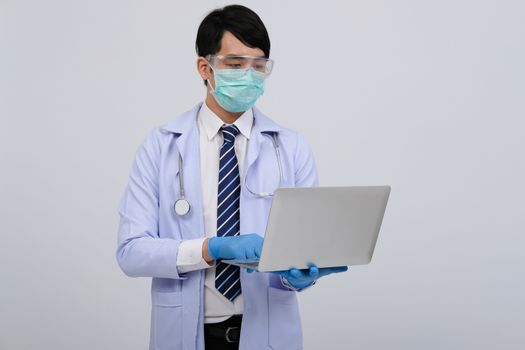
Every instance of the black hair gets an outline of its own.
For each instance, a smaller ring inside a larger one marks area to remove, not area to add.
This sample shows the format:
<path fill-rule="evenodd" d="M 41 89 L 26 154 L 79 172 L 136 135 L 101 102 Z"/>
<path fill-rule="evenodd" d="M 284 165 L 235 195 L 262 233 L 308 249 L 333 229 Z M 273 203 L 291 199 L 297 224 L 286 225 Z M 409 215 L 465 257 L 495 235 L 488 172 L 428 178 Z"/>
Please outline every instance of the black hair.
<path fill-rule="evenodd" d="M 195 48 L 198 55 L 204 57 L 210 54 L 214 54 L 220 51 L 222 38 L 225 31 L 229 31 L 246 46 L 253 48 L 258 48 L 262 50 L 266 58 L 269 58 L 270 52 L 270 41 L 267 30 L 259 16 L 253 10 L 241 5 L 230 5 L 223 8 L 216 9 L 208 14 L 201 23 L 198 29 Z"/>

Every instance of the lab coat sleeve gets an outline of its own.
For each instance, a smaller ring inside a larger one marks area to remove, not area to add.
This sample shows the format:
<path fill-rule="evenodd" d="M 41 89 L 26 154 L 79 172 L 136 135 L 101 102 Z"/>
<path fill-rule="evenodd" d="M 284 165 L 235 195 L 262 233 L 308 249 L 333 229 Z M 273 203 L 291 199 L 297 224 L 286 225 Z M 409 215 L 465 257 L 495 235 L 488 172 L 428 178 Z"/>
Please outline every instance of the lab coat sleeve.
<path fill-rule="evenodd" d="M 159 171 L 160 149 L 158 132 L 155 128 L 148 136 L 139 148 L 135 156 L 127 186 L 119 204 L 120 223 L 118 230 L 118 241 L 116 255 L 119 266 L 125 274 L 131 277 L 155 277 L 179 279 L 186 278 L 179 274 L 176 266 L 178 248 L 180 244 L 180 240 L 159 237 L 158 230 L 159 208 Z"/>
<path fill-rule="evenodd" d="M 177 261 L 177 266 L 179 273 L 183 273 L 201 269 L 209 268 L 216 265 L 215 264 L 209 265 L 205 260 L 202 255 L 202 247 L 204 242 L 206 238 L 200 238 L 198 239 L 191 239 L 182 241 L 180 245 L 178 250 Z"/>
<path fill-rule="evenodd" d="M 294 159 L 295 169 L 295 187 L 315 187 L 319 185 L 318 173 L 317 172 L 316 164 L 313 153 L 310 147 L 302 136 L 297 135 L 297 143 L 295 155 Z"/>

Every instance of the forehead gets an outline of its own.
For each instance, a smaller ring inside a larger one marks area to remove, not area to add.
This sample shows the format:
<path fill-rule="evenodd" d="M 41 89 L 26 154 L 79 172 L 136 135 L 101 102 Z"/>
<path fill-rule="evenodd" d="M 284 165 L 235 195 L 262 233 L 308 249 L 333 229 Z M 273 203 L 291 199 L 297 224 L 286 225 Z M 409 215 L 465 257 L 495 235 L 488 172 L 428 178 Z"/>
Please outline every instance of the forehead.
<path fill-rule="evenodd" d="M 225 31 L 221 40 L 221 49 L 217 53 L 217 55 L 239 55 L 260 56 L 264 56 L 264 52 L 258 48 L 252 48 L 247 46 L 234 36 L 231 32 Z"/>

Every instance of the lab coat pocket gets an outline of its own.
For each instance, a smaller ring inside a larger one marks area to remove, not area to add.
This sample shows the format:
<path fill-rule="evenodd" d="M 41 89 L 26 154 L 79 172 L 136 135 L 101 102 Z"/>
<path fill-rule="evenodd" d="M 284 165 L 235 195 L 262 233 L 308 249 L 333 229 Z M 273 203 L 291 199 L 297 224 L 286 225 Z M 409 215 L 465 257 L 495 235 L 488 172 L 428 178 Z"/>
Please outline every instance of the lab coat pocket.
<path fill-rule="evenodd" d="M 182 316 L 182 294 L 180 291 L 176 292 L 164 292 L 152 291 L 151 338 L 152 348 L 157 350 L 166 349 L 175 349 L 182 348 L 182 327 L 183 323 Z"/>
<path fill-rule="evenodd" d="M 299 313 L 297 297 L 295 292 L 269 287 L 268 291 L 269 319 L 269 344 L 273 350 L 284 349 L 289 350 L 302 349 L 302 335 L 301 322 Z"/>

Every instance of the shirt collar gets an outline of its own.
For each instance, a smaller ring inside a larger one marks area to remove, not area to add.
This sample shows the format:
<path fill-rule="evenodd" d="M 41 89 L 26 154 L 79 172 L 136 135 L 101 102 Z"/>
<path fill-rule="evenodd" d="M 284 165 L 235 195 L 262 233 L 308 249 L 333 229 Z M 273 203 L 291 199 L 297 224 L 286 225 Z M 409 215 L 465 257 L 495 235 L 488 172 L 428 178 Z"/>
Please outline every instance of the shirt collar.
<path fill-rule="evenodd" d="M 204 102 L 199 112 L 199 116 L 198 117 L 203 126 L 207 136 L 209 140 L 213 139 L 220 129 L 225 123 L 207 106 L 205 102 Z M 233 123 L 239 130 L 242 135 L 249 139 L 251 131 L 253 124 L 253 112 L 251 108 L 246 111 Z"/>

